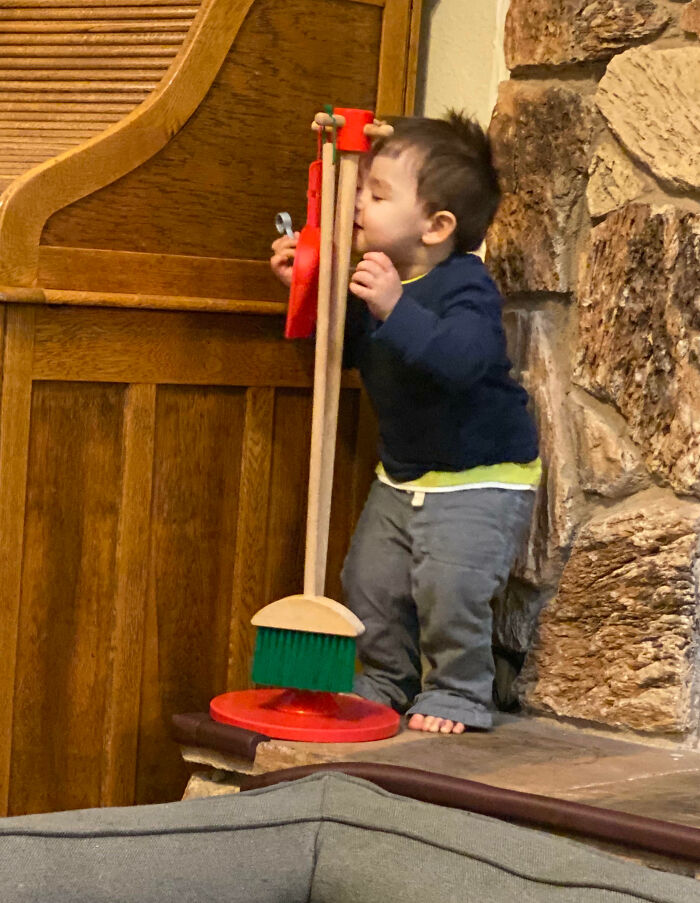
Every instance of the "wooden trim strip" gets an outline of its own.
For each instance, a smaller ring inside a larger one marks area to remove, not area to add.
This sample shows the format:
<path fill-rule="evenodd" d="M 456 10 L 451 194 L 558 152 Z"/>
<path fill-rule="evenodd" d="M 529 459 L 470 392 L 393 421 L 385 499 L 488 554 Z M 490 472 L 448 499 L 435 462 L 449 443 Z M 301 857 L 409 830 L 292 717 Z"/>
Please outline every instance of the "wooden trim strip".
<path fill-rule="evenodd" d="M 201 311 L 259 315 L 266 316 L 286 316 L 287 303 L 275 301 L 259 301 L 162 295 L 69 291 L 24 287 L 12 287 L 0 286 L 0 303 L 40 304 L 54 306 L 95 307 L 160 310 Z"/>
<path fill-rule="evenodd" d="M 0 0 L 0 9 L 30 9 L 75 8 L 82 9 L 85 4 L 85 0 Z M 154 7 L 154 0 L 123 0 L 122 6 L 127 5 L 131 7 L 145 6 Z M 90 0 L 90 7 L 111 7 L 115 4 L 115 0 Z M 182 0 L 157 0 L 158 7 L 175 6 L 182 6 Z"/>
<path fill-rule="evenodd" d="M 3 194 L 0 210 L 0 282 L 22 286 L 32 285 L 37 276 L 40 238 L 45 222 L 56 211 L 118 179 L 147 160 L 163 147 L 182 126 L 196 109 L 207 92 L 254 0 L 204 0 L 179 52 L 156 90 L 141 104 L 122 120 L 87 142 L 35 167 L 10 185 Z M 152 35 L 161 42 L 163 34 Z"/>
<path fill-rule="evenodd" d="M 8 809 L 15 677 L 20 601 L 30 423 L 34 337 L 34 308 L 30 306 L 7 307 L 0 414 L 0 697 L 2 701 L 0 708 L 0 813 L 7 814 Z"/>
<path fill-rule="evenodd" d="M 275 392 L 272 387 L 247 389 L 243 442 L 233 579 L 231 614 L 228 649 L 227 690 L 242 689 L 250 686 L 249 664 L 253 653 L 255 631 L 250 622 L 253 615 L 267 600 L 261 597 L 265 581 L 269 488 L 273 440 Z"/>
<path fill-rule="evenodd" d="M 386 0 L 382 23 L 376 109 L 379 116 L 400 115 L 404 113 L 406 108 L 406 82 L 408 67 L 408 54 L 411 31 L 411 10 L 406 0 Z"/>
<path fill-rule="evenodd" d="M 186 297 L 171 295 L 152 295 L 67 291 L 46 289 L 44 293 L 48 305 L 61 305 L 97 307 L 134 308 L 165 310 L 213 311 L 244 314 L 273 315 L 277 316 L 286 315 L 287 306 L 286 302 L 266 301 L 253 301 L 213 298 Z"/>
<path fill-rule="evenodd" d="M 420 39 L 422 12 L 422 0 L 411 0 L 410 21 L 410 30 L 407 55 L 407 67 L 405 83 L 404 110 L 404 115 L 410 116 L 414 114 L 418 64 L 419 59 Z"/>
<path fill-rule="evenodd" d="M 193 18 L 198 10 L 198 5 L 174 5 L 162 7 L 158 4 L 132 7 L 131 3 L 122 3 L 117 6 L 104 6 L 100 8 L 92 5 L 71 6 L 65 3 L 60 6 L 39 8 L 22 7 L 21 3 L 14 4 L 1 18 L 2 27 L 8 22 L 20 21 L 26 23 L 36 20 L 43 22 L 77 19 L 83 21 L 92 19 L 113 20 L 145 19 Z"/>
<path fill-rule="evenodd" d="M 130 385 L 127 390 L 124 414 L 122 487 L 116 555 L 116 579 L 110 684 L 107 700 L 105 724 L 105 756 L 100 789 L 100 805 L 128 805 L 134 802 L 136 773 L 145 612 L 147 605 L 148 577 L 150 554 L 149 534 L 155 425 L 156 385 Z"/>

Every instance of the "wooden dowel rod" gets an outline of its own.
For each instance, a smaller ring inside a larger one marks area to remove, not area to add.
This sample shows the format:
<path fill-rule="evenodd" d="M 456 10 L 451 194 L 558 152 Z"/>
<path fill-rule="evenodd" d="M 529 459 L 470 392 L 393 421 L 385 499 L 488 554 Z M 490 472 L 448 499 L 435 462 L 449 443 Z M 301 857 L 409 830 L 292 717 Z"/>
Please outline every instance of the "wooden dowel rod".
<path fill-rule="evenodd" d="M 330 335 L 330 307 L 332 294 L 333 262 L 333 229 L 335 210 L 335 169 L 332 144 L 325 143 L 322 151 L 321 230 L 317 321 L 316 328 L 313 405 L 306 534 L 306 543 L 304 577 L 304 595 L 324 596 L 327 550 L 329 531 L 329 507 L 322 501 L 328 489 L 323 483 L 324 473 L 323 464 L 327 457 L 329 440 L 326 416 L 327 392 L 327 375 Z"/>
<path fill-rule="evenodd" d="M 341 153 L 339 169 L 338 196 L 335 221 L 333 281 L 329 325 L 329 345 L 326 384 L 326 403 L 325 416 L 327 440 L 324 446 L 322 485 L 322 497 L 323 507 L 318 517 L 324 524 L 330 521 L 336 440 L 347 298 L 359 161 L 359 153 Z M 327 540 L 323 548 L 323 575 L 326 569 Z"/>

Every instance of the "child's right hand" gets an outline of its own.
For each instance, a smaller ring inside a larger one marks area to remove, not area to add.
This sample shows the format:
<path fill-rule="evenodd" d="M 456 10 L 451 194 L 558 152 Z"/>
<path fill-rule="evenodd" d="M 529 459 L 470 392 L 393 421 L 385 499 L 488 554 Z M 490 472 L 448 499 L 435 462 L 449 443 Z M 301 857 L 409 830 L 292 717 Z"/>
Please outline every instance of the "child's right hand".
<path fill-rule="evenodd" d="M 295 251 L 299 236 L 299 232 L 295 232 L 293 238 L 286 235 L 282 236 L 273 242 L 271 247 L 273 252 L 270 262 L 271 269 L 275 275 L 282 283 L 288 287 L 291 285 L 292 277 L 292 273 Z"/>

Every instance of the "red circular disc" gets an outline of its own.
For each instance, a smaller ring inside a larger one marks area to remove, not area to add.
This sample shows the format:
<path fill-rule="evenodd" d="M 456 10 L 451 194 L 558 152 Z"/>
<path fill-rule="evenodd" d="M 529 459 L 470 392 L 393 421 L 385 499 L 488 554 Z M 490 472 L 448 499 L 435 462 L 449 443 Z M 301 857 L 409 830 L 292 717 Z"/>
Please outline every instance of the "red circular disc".
<path fill-rule="evenodd" d="M 231 692 L 217 696 L 210 702 L 210 716 L 216 721 L 263 733 L 273 738 L 314 742 L 353 742 L 377 740 L 390 737 L 398 733 L 400 717 L 393 709 L 378 703 L 345 694 L 269 688 Z"/>

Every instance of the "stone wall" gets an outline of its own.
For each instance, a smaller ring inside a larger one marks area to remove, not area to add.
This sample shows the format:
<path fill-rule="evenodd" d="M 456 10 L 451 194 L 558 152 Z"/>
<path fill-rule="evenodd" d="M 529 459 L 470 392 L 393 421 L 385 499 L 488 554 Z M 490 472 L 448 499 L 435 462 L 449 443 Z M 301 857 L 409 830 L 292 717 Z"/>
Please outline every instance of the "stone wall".
<path fill-rule="evenodd" d="M 497 645 L 526 659 L 516 687 L 527 710 L 695 741 L 699 724 L 700 486 L 700 0 L 511 0 L 504 45 L 512 79 L 502 84 L 490 131 L 503 182 L 504 200 L 488 238 L 488 262 L 507 299 L 506 324 L 514 366 L 531 393 L 540 433 L 545 475 L 530 536 L 504 598 L 496 602 L 495 637 Z"/>

